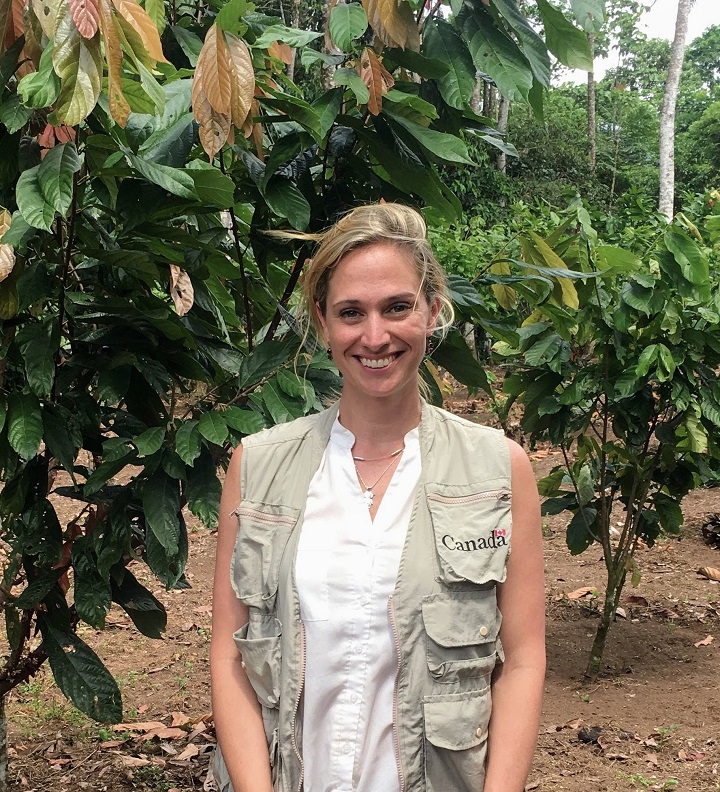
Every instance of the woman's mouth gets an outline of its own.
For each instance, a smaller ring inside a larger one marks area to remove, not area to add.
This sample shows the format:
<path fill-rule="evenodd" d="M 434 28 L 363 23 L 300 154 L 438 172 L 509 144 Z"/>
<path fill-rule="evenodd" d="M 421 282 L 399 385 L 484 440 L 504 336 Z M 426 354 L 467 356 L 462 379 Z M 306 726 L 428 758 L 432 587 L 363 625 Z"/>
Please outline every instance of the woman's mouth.
<path fill-rule="evenodd" d="M 398 357 L 398 353 L 396 353 L 382 358 L 376 359 L 361 357 L 358 358 L 362 365 L 367 368 L 378 369 L 387 367 Z"/>

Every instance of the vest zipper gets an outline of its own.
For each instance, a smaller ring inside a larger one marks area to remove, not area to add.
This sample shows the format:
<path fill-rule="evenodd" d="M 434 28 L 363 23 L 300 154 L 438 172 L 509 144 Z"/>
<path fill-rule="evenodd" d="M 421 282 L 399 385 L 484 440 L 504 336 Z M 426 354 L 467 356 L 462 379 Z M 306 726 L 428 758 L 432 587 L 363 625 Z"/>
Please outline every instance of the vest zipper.
<path fill-rule="evenodd" d="M 499 489 L 491 491 L 476 493 L 464 496 L 459 496 L 455 497 L 442 495 L 438 493 L 428 493 L 427 500 L 450 505 L 460 505 L 488 499 L 507 500 L 510 498 L 510 490 L 506 489 Z"/>
<path fill-rule="evenodd" d="M 251 508 L 240 506 L 232 513 L 239 517 L 245 516 L 250 517 L 260 522 L 271 524 L 281 524 L 294 525 L 297 518 L 289 515 L 275 514 L 270 514 Z"/>
<path fill-rule="evenodd" d="M 396 762 L 400 785 L 400 792 L 404 792 L 405 786 L 405 779 L 401 760 L 397 720 L 398 720 L 398 696 L 399 678 L 402 662 L 402 656 L 400 643 L 395 618 L 393 595 L 390 595 L 388 601 L 388 608 L 398 660 L 398 669 L 395 678 L 393 698 L 393 734 L 395 746 Z"/>
<path fill-rule="evenodd" d="M 305 630 L 304 625 L 301 620 L 300 624 L 301 644 L 301 658 L 300 679 L 292 716 L 291 729 L 292 745 L 300 764 L 300 780 L 297 788 L 297 792 L 301 791 L 304 780 L 304 763 L 296 739 L 296 720 L 304 685 L 306 666 L 306 647 Z"/>

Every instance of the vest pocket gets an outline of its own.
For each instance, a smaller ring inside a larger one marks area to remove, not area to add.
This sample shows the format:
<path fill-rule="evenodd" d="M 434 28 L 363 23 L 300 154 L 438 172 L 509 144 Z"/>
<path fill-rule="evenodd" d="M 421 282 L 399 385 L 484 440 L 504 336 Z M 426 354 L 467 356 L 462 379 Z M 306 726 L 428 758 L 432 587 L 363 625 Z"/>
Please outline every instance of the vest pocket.
<path fill-rule="evenodd" d="M 483 490 L 482 485 L 449 485 L 427 484 L 426 489 L 427 502 L 432 522 L 437 554 L 439 559 L 443 582 L 450 585 L 473 583 L 482 585 L 494 581 L 501 582 L 505 580 L 506 563 L 510 545 L 511 523 L 511 492 L 506 486 Z"/>
<path fill-rule="evenodd" d="M 277 708 L 279 704 L 279 688 L 281 657 L 280 637 L 280 623 L 274 618 L 253 622 L 251 610 L 251 621 L 234 633 L 235 643 L 242 656 L 243 666 L 261 705 L 268 708 Z M 262 632 L 267 634 L 263 637 L 253 637 Z"/>
<path fill-rule="evenodd" d="M 267 611 L 273 608 L 278 585 L 280 563 L 287 543 L 298 518 L 299 510 L 288 507 L 244 500 L 235 511 L 239 521 L 239 528 L 232 561 L 231 576 L 236 594 L 244 603 Z"/>
<path fill-rule="evenodd" d="M 459 592 L 434 594 L 423 598 L 422 612 L 426 635 L 427 662 L 430 675 L 439 683 L 454 684 L 473 679 L 483 679 L 485 685 L 489 684 L 491 674 L 495 666 L 497 657 L 498 636 L 501 620 L 496 603 L 495 587 L 475 592 Z"/>
<path fill-rule="evenodd" d="M 487 746 L 487 733 L 491 710 L 491 689 L 487 687 L 479 691 L 467 693 L 425 697 L 423 705 L 425 730 L 425 772 L 427 792 L 472 792 L 483 789 Z"/>

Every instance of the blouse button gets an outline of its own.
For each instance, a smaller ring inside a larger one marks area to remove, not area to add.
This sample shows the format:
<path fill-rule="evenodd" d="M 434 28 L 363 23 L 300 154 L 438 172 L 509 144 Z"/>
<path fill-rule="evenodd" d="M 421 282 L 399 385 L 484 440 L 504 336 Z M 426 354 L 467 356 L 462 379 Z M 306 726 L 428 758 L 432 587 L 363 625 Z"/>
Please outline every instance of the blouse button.
<path fill-rule="evenodd" d="M 478 728 L 476 731 L 476 735 L 479 739 L 480 738 L 483 736 L 483 730 L 482 728 Z"/>
<path fill-rule="evenodd" d="M 488 628 L 485 626 L 481 626 L 479 632 L 482 637 L 486 637 L 488 634 Z"/>

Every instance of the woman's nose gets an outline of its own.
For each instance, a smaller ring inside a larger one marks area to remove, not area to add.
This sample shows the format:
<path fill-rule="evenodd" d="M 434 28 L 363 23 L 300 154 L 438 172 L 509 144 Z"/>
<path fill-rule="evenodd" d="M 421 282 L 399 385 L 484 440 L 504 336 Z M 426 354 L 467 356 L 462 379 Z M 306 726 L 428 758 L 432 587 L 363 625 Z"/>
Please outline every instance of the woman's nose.
<path fill-rule="evenodd" d="M 367 318 L 364 329 L 363 340 L 366 346 L 373 349 L 377 349 L 388 344 L 389 340 L 389 335 L 386 321 L 378 314 L 370 314 Z"/>

